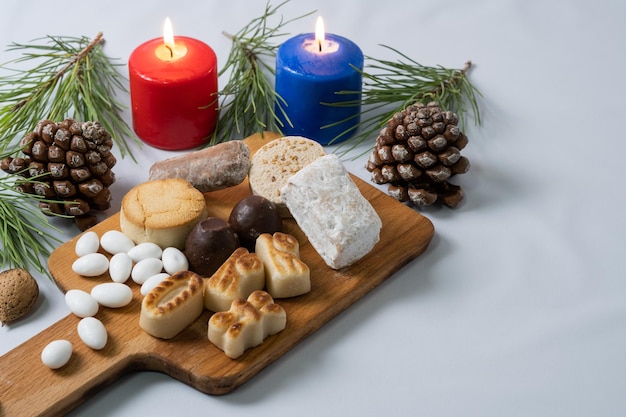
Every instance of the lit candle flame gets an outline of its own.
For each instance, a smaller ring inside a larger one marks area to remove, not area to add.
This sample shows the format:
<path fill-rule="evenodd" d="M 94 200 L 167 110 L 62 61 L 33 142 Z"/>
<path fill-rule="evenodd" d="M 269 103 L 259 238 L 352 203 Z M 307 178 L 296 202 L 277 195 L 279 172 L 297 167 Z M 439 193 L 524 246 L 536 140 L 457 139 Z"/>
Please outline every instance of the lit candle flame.
<path fill-rule="evenodd" d="M 322 52 L 322 47 L 324 43 L 325 39 L 325 31 L 324 24 L 323 20 L 321 16 L 318 16 L 316 24 L 315 37 L 319 48 L 319 52 Z"/>
<path fill-rule="evenodd" d="M 155 54 L 157 58 L 163 61 L 170 62 L 178 60 L 186 56 L 187 52 L 187 48 L 183 36 L 175 40 L 173 32 L 171 20 L 166 17 L 163 29 L 163 43 L 159 43 L 155 50 Z"/>
<path fill-rule="evenodd" d="M 163 38 L 165 46 L 170 52 L 170 53 L 173 58 L 174 54 L 175 44 L 174 39 L 173 30 L 171 21 L 168 16 L 165 20 L 163 32 Z"/>

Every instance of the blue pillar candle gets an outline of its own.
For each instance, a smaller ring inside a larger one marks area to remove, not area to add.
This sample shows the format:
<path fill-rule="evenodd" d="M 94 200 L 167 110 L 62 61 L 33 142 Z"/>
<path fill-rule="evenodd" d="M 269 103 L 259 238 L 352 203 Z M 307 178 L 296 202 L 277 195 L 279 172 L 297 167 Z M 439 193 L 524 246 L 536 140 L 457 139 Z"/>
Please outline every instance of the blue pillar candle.
<path fill-rule="evenodd" d="M 357 100 L 360 104 L 362 85 L 363 53 L 355 43 L 343 37 L 332 34 L 324 34 L 320 40 L 320 34 L 306 33 L 289 39 L 279 47 L 276 57 L 276 69 L 275 92 L 285 101 L 276 105 L 276 112 L 283 125 L 282 131 L 284 135 L 302 136 L 315 140 L 323 145 L 340 142 L 347 139 L 354 134 L 360 121 L 361 106 L 331 106 L 323 103 L 336 103 Z M 354 93 L 337 95 L 338 91 L 349 91 Z M 287 118 L 282 112 L 281 107 L 285 111 Z"/>

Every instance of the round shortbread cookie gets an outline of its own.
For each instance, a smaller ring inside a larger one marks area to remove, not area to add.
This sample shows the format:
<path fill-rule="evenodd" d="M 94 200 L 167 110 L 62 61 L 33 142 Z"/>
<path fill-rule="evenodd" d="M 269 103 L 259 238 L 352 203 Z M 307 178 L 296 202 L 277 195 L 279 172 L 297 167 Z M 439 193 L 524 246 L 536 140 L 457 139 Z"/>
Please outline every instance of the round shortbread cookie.
<path fill-rule="evenodd" d="M 153 242 L 162 248 L 173 247 L 183 250 L 187 236 L 192 228 L 199 222 L 208 216 L 204 195 L 185 180 L 176 178 L 144 182 L 131 189 L 122 199 L 120 215 L 120 230 L 129 237 L 137 244 L 144 242 Z"/>
<path fill-rule="evenodd" d="M 326 155 L 324 148 L 316 141 L 300 136 L 286 136 L 274 140 L 264 145 L 252 156 L 249 173 L 249 183 L 252 194 L 261 196 L 273 202 L 278 208 L 282 218 L 288 218 L 292 216 L 281 199 L 281 190 L 289 178 L 305 166 L 322 156 Z"/>

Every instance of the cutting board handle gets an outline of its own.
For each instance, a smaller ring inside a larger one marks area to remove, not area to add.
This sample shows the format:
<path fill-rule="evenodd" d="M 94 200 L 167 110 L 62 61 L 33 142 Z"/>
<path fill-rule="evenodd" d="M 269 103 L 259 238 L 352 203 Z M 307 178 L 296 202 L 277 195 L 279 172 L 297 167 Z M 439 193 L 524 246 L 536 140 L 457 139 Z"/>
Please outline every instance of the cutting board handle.
<path fill-rule="evenodd" d="M 114 381 L 128 366 L 129 357 L 113 354 L 110 345 L 102 351 L 93 351 L 78 338 L 76 327 L 80 319 L 70 314 L 11 351 L 0 357 L 0 416 L 62 416 L 88 398 L 89 392 Z M 41 362 L 41 353 L 46 345 L 56 339 L 67 339 L 73 344 L 73 355 L 64 367 L 54 370 L 48 368 Z"/>

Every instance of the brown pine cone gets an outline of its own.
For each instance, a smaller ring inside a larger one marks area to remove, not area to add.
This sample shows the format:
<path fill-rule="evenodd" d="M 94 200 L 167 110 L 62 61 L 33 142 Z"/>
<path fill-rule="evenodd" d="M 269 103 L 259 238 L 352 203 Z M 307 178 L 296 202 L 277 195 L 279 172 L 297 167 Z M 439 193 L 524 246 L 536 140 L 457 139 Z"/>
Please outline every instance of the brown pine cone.
<path fill-rule="evenodd" d="M 7 157 L 0 161 L 0 168 L 6 172 L 37 180 L 37 182 L 25 182 L 19 185 L 21 191 L 39 195 L 55 202 L 40 202 L 39 207 L 46 215 L 68 215 L 73 217 L 76 224 L 82 231 L 98 223 L 93 211 L 105 211 L 110 208 L 111 194 L 108 188 L 116 180 L 112 169 L 116 162 L 116 157 L 110 152 L 113 145 L 112 138 L 99 122 L 78 122 L 72 119 L 67 119 L 57 123 L 47 120 L 40 121 L 34 131 L 24 136 L 20 143 L 23 156 Z"/>
<path fill-rule="evenodd" d="M 436 203 L 441 203 L 452 208 L 457 207 L 464 197 L 461 187 L 447 182 L 453 176 L 467 172 L 470 166 L 468 159 L 459 152 L 467 145 L 468 139 L 458 128 L 458 118 L 455 113 L 443 110 L 437 102 L 431 102 L 426 105 L 420 103 L 416 103 L 395 114 L 378 135 L 375 146 L 365 167 L 371 174 L 372 181 L 378 184 L 389 184 L 388 193 L 399 201 L 410 202 L 418 206 L 426 206 Z"/>

